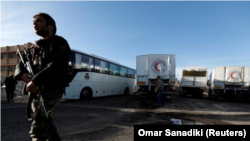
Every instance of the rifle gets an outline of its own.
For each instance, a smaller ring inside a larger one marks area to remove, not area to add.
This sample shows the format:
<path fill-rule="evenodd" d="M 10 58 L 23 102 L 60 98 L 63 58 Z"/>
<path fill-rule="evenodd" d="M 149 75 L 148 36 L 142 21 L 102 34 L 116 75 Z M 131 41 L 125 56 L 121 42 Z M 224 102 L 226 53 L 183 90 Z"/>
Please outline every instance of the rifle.
<path fill-rule="evenodd" d="M 25 47 L 23 53 L 21 53 L 20 48 L 19 44 L 18 46 L 17 44 L 17 50 L 16 54 L 19 55 L 21 60 L 24 65 L 24 66 L 28 71 L 32 77 L 34 77 L 34 73 L 32 69 L 31 62 L 31 60 L 30 60 L 26 50 Z M 26 114 L 27 117 L 30 122 L 34 117 L 32 117 L 32 112 L 31 108 L 32 100 L 38 96 L 36 95 L 38 94 L 34 93 L 29 92 L 29 97 L 27 105 Z M 39 104 L 38 109 L 41 107 L 44 111 L 47 118 L 48 118 L 48 114 L 44 106 L 44 101 L 41 95 L 39 93 L 39 99 L 38 97 Z M 36 112 L 34 116 L 36 116 L 37 115 L 39 110 L 35 110 L 37 111 Z M 38 89 L 42 90 L 41 88 Z"/>

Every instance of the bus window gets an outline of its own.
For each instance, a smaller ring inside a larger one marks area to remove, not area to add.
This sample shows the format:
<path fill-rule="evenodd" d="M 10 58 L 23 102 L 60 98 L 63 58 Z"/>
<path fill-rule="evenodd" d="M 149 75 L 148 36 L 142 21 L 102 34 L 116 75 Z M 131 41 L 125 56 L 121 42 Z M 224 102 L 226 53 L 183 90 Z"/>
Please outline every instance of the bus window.
<path fill-rule="evenodd" d="M 134 72 L 133 78 L 136 78 L 136 71 L 134 69 L 133 73 Z"/>
<path fill-rule="evenodd" d="M 89 71 L 94 71 L 94 58 L 90 57 L 89 58 Z"/>
<path fill-rule="evenodd" d="M 84 55 L 81 55 L 81 65 L 84 71 L 85 70 L 89 70 L 89 60 L 88 56 Z"/>
<path fill-rule="evenodd" d="M 115 65 L 111 63 L 109 63 L 109 74 L 114 75 L 115 75 Z"/>
<path fill-rule="evenodd" d="M 120 66 L 116 65 L 115 75 L 118 76 L 120 76 Z"/>
<path fill-rule="evenodd" d="M 75 68 L 78 69 L 82 69 L 81 64 L 81 54 L 76 53 L 75 56 Z"/>
<path fill-rule="evenodd" d="M 70 54 L 69 62 L 73 62 L 71 63 L 75 62 L 75 54 L 76 53 L 72 52 Z"/>
<path fill-rule="evenodd" d="M 100 72 L 106 74 L 108 74 L 108 70 L 109 66 L 108 68 L 108 62 L 104 61 L 100 61 Z"/>
<path fill-rule="evenodd" d="M 99 59 L 95 59 L 95 72 L 100 72 L 101 71 L 100 64 L 101 61 Z"/>
<path fill-rule="evenodd" d="M 69 61 L 68 65 L 72 67 L 73 68 L 75 68 L 75 52 L 71 52 L 70 55 Z"/>
<path fill-rule="evenodd" d="M 123 67 L 120 67 L 120 76 L 125 77 L 127 77 L 127 68 Z"/>
<path fill-rule="evenodd" d="M 94 59 L 91 57 L 85 55 L 81 55 L 81 65 L 83 70 L 92 71 L 94 70 Z"/>
<path fill-rule="evenodd" d="M 109 66 L 109 74 L 114 75 L 120 76 L 119 75 L 119 66 L 118 66 L 114 64 L 110 63 Z"/>
<path fill-rule="evenodd" d="M 129 69 L 128 70 L 128 76 L 129 78 L 133 78 L 133 70 Z"/>
<path fill-rule="evenodd" d="M 76 53 L 75 56 L 75 68 L 78 69 L 89 71 L 94 71 L 94 58 L 84 55 L 83 55 Z"/>

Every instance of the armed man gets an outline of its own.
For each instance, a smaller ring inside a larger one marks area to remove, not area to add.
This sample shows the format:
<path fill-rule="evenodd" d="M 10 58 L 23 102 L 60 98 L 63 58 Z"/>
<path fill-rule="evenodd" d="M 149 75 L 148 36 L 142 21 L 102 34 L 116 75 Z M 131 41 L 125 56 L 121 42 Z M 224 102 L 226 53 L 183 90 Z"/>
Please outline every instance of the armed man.
<path fill-rule="evenodd" d="M 33 115 L 33 121 L 31 126 L 30 135 L 33 141 L 60 141 L 61 139 L 53 122 L 52 118 L 55 110 L 61 100 L 62 96 L 65 92 L 65 87 L 68 86 L 67 75 L 68 77 L 68 65 L 70 53 L 70 48 L 66 40 L 62 37 L 56 35 L 56 24 L 53 18 L 49 15 L 45 13 L 39 13 L 33 17 L 33 24 L 35 32 L 38 36 L 41 36 L 41 39 L 37 40 L 32 47 L 27 49 L 27 55 L 31 63 L 31 67 L 34 73 L 32 77 L 29 70 L 23 62 L 21 61 L 17 64 L 15 72 L 15 79 L 24 81 L 26 84 L 26 89 L 33 97 L 31 104 L 32 109 L 30 114 Z"/>

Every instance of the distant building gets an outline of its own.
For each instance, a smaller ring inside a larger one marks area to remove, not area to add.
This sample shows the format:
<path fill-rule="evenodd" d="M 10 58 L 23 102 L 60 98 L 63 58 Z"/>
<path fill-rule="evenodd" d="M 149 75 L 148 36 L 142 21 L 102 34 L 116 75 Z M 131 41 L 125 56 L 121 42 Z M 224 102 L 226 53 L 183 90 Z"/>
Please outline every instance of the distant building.
<path fill-rule="evenodd" d="M 15 67 L 19 61 L 20 57 L 16 55 L 17 45 L 15 46 L 11 46 L 1 47 L 1 80 L 7 76 L 11 73 L 14 74 L 15 68 Z M 20 50 L 23 51 L 25 47 L 26 48 L 30 47 L 33 44 L 31 43 L 26 43 L 28 44 L 20 45 Z"/>
<path fill-rule="evenodd" d="M 17 45 L 15 46 L 11 46 L 1 47 L 1 82 L 4 82 L 5 78 L 10 74 L 14 74 L 15 70 L 15 68 L 20 59 L 20 58 L 17 54 L 16 56 Z M 26 48 L 27 48 L 33 45 L 32 43 L 28 42 L 27 44 L 21 45 L 20 46 L 20 50 L 23 51 L 25 47 Z M 20 81 L 17 87 L 18 90 L 19 88 L 18 86 L 22 87 L 23 83 Z"/>

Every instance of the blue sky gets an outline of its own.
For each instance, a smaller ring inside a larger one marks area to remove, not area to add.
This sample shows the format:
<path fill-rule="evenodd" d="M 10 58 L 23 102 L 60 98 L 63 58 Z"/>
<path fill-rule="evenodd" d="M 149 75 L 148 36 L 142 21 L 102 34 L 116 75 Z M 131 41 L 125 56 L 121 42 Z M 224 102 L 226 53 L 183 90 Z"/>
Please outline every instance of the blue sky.
<path fill-rule="evenodd" d="M 44 1 L 37 2 L 27 1 L 19 1 L 13 2 L 1 1 L 1 47 L 33 42 L 40 38 L 34 32 L 32 23 L 34 15 L 40 12 L 44 12 L 49 14 L 56 20 L 57 28 L 57 34 L 65 38 L 69 43 L 71 48 L 103 57 L 115 61 L 132 68 L 136 68 L 136 56 L 147 54 L 176 54 L 176 77 L 179 78 L 180 72 L 183 67 L 190 66 L 202 66 L 207 67 L 210 73 L 214 67 L 231 65 L 236 66 L 250 66 L 250 1 L 237 2 L 235 1 L 221 1 L 223 2 L 209 1 L 202 2 L 194 1 L 179 1 L 175 2 L 171 1 L 160 1 L 156 2 L 152 1 L 95 1 L 91 2 L 85 1 L 77 1 L 73 2 L 59 1 L 54 2 Z"/>

